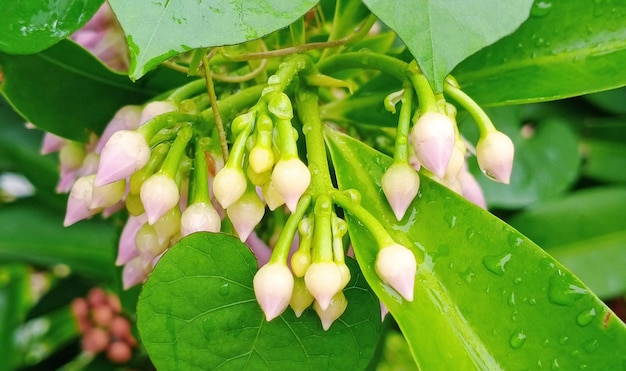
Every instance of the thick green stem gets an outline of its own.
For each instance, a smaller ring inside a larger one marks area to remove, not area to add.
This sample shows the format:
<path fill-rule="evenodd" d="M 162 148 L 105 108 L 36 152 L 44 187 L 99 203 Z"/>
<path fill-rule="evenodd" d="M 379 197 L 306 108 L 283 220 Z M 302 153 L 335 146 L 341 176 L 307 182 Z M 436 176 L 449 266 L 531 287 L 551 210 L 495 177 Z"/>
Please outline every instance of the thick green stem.
<path fill-rule="evenodd" d="M 345 69 L 372 69 L 384 72 L 392 76 L 400 81 L 404 81 L 408 75 L 408 64 L 393 57 L 370 52 L 353 52 L 334 55 L 320 62 L 316 66 L 320 72 L 330 74 Z"/>
<path fill-rule="evenodd" d="M 413 99 L 413 90 L 409 84 L 405 83 L 404 93 L 403 94 L 402 103 L 399 115 L 394 154 L 394 163 L 408 163 L 408 138 L 411 122 Z"/>
<path fill-rule="evenodd" d="M 417 94 L 421 113 L 430 112 L 440 112 L 436 97 L 427 79 L 419 69 L 416 62 L 412 62 L 409 66 L 409 78 L 413 85 Z"/>
<path fill-rule="evenodd" d="M 174 112 L 168 112 L 157 116 L 151 119 L 138 128 L 137 131 L 144 136 L 144 137 L 148 143 L 161 129 L 170 128 L 181 122 L 187 122 L 196 123 L 202 121 L 200 117 L 176 111 Z"/>
<path fill-rule="evenodd" d="M 208 184 L 208 171 L 207 166 L 205 144 L 203 144 L 201 140 L 196 141 L 195 155 L 193 165 L 193 178 L 189 180 L 192 182 L 191 187 L 190 186 L 191 192 L 189 199 L 189 205 L 200 202 L 210 203 Z"/>
<path fill-rule="evenodd" d="M 252 106 L 258 101 L 265 86 L 263 85 L 257 85 L 252 87 L 242 90 L 222 100 L 218 101 L 218 106 L 221 117 L 224 122 L 229 122 L 242 111 Z M 201 135 L 206 136 L 210 135 L 210 130 L 215 126 L 215 120 L 211 108 L 209 108 L 201 112 L 202 117 L 208 124 L 206 130 L 200 133 Z"/>
<path fill-rule="evenodd" d="M 187 126 L 180 130 L 167 155 L 159 172 L 173 179 L 175 178 L 180 164 L 185 152 L 186 147 L 193 135 L 193 131 L 191 127 Z"/>
<path fill-rule="evenodd" d="M 202 93 L 206 86 L 205 80 L 201 79 L 197 79 L 178 88 L 173 91 L 168 97 L 168 99 L 174 101 L 175 103 L 179 103 L 184 100 L 199 94 Z"/>
<path fill-rule="evenodd" d="M 492 131 L 496 130 L 496 129 L 488 115 L 483 110 L 478 104 L 460 89 L 448 83 L 444 83 L 444 94 L 450 97 L 468 111 L 475 121 L 479 129 L 481 138 L 483 137 Z"/>
<path fill-rule="evenodd" d="M 295 211 L 289 216 L 274 248 L 268 264 L 277 263 L 286 264 L 293 239 L 297 230 L 299 222 L 302 220 L 311 203 L 311 196 L 308 194 L 304 194 L 299 201 Z"/>
<path fill-rule="evenodd" d="M 313 263 L 326 262 L 333 262 L 333 246 L 331 217 L 332 213 L 332 203 L 330 197 L 326 194 L 321 194 L 316 200 L 314 209 L 315 221 L 315 227 L 313 233 L 313 255 L 312 259 Z"/>

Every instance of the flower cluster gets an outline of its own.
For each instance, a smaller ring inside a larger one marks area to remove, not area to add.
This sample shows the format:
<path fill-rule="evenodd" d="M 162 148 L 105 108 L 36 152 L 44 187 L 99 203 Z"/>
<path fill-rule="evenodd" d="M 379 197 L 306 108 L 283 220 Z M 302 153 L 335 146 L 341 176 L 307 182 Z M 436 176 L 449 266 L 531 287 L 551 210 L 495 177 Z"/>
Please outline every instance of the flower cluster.
<path fill-rule="evenodd" d="M 131 325 L 128 319 L 123 316 L 120 302 L 118 297 L 110 293 L 105 293 L 101 288 L 92 288 L 86 298 L 75 298 L 71 305 L 71 311 L 78 325 L 79 330 L 82 335 L 81 344 L 83 351 L 93 355 L 104 352 L 113 363 L 127 363 L 132 357 L 133 348 L 137 346 L 137 341 L 131 332 Z"/>

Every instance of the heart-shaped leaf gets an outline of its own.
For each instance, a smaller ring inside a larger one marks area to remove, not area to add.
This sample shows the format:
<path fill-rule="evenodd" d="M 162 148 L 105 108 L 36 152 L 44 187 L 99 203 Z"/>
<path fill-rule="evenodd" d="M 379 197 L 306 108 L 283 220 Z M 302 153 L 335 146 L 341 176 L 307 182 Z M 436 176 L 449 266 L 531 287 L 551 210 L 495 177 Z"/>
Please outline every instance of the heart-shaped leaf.
<path fill-rule="evenodd" d="M 348 217 L 349 230 L 356 257 L 368 282 L 396 319 L 410 346 L 419 368 L 428 370 L 511 369 L 559 368 L 566 370 L 583 368 L 620 369 L 626 361 L 626 326 L 569 271 L 524 236 L 489 213 L 466 201 L 456 194 L 426 177 L 422 177 L 419 193 L 402 221 L 397 222 L 381 191 L 380 179 L 392 160 L 348 136 L 329 131 L 326 137 L 341 189 L 358 189 L 362 197 L 361 204 L 384 225 L 396 240 L 412 250 L 419 262 L 415 282 L 414 301 L 408 302 L 380 280 L 373 270 L 378 249 L 369 231 L 356 219 Z"/>
<path fill-rule="evenodd" d="M 391 2 L 384 0 L 364 0 L 364 2 L 377 17 L 398 34 L 416 59 L 420 67 L 434 89 L 438 92 L 442 91 L 444 79 L 457 64 L 480 49 L 491 44 L 514 31 L 528 16 L 533 0 L 520 0 L 506 3 L 496 0 L 468 1 L 412 0 L 398 0 Z"/>
<path fill-rule="evenodd" d="M 298 319 L 290 308 L 277 318 L 268 323 L 255 298 L 252 282 L 258 264 L 249 249 L 234 237 L 222 234 L 199 233 L 188 236 L 170 249 L 158 263 L 145 285 L 138 304 L 138 325 L 143 343 L 158 370 L 262 370 L 266 369 L 287 370 L 363 370 L 373 354 L 381 324 L 378 300 L 368 287 L 355 262 L 348 261 L 353 277 L 344 292 L 348 302 L 347 311 L 324 332 L 318 317 L 310 307 Z"/>
<path fill-rule="evenodd" d="M 245 2 L 225 0 L 202 1 L 192 0 L 137 2 L 121 0 L 111 0 L 110 4 L 127 36 L 131 59 L 129 76 L 134 80 L 139 78 L 165 60 L 178 54 L 196 48 L 236 44 L 262 37 L 272 32 L 287 26 L 303 15 L 315 5 L 318 1 L 308 0 L 289 2 L 278 0 L 249 1 Z"/>

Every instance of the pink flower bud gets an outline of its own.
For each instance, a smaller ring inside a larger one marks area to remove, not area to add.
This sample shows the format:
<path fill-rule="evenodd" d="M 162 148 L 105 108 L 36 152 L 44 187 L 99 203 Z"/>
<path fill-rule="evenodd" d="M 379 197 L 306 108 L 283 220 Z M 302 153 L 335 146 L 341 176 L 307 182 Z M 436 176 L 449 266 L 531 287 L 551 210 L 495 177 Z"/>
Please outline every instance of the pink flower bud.
<path fill-rule="evenodd" d="M 121 180 L 116 182 L 110 183 L 100 187 L 94 187 L 93 190 L 92 199 L 90 207 L 91 209 L 104 208 L 112 206 L 116 204 L 121 200 L 124 195 L 126 188 L 126 180 Z"/>
<path fill-rule="evenodd" d="M 293 290 L 294 280 L 290 270 L 284 265 L 276 263 L 270 263 L 263 266 L 256 274 L 253 280 L 253 284 L 256 298 L 268 321 L 272 320 L 281 314 L 289 304 L 290 298 Z"/>
<path fill-rule="evenodd" d="M 465 164 L 465 147 L 463 143 L 455 143 L 451 157 L 445 172 L 444 179 L 455 179 L 463 168 Z"/>
<path fill-rule="evenodd" d="M 126 290 L 142 282 L 146 279 L 147 275 L 143 262 L 140 256 L 138 256 L 125 263 L 122 273 L 123 288 Z"/>
<path fill-rule="evenodd" d="M 258 223 L 262 220 L 265 210 L 265 206 L 255 192 L 246 192 L 245 194 L 227 208 L 227 213 L 234 227 L 238 234 L 241 241 L 245 242 Z"/>
<path fill-rule="evenodd" d="M 122 130 L 133 130 L 138 128 L 140 123 L 140 117 L 142 108 L 140 106 L 132 105 L 127 105 L 117 111 L 112 119 L 107 125 L 100 138 L 96 146 L 95 151 L 96 153 L 100 153 L 106 143 L 115 132 Z"/>
<path fill-rule="evenodd" d="M 417 194 L 420 184 L 419 174 L 409 165 L 405 163 L 397 163 L 388 168 L 382 178 L 381 182 L 383 191 L 398 221 L 402 219 L 409 206 Z"/>
<path fill-rule="evenodd" d="M 86 151 L 85 146 L 83 143 L 72 141 L 66 141 L 64 145 L 61 148 L 59 154 L 60 165 L 62 169 L 70 170 L 74 170 L 80 168 L 86 155 Z"/>
<path fill-rule="evenodd" d="M 177 184 L 173 179 L 163 174 L 156 174 L 151 176 L 142 184 L 140 192 L 140 197 L 146 213 L 149 224 L 153 224 L 167 212 L 177 205 L 180 196 Z"/>
<path fill-rule="evenodd" d="M 420 117 L 413 127 L 411 134 L 411 139 L 420 163 L 425 167 L 441 178 L 444 176 L 446 168 L 452 154 L 455 137 L 454 123 L 448 116 L 434 112 L 427 112 Z"/>
<path fill-rule="evenodd" d="M 464 169 L 458 174 L 458 179 L 461 189 L 461 194 L 468 200 L 472 202 L 483 209 L 487 209 L 486 201 L 482 190 L 479 183 L 476 180 L 471 173 L 466 170 L 468 169 Z"/>
<path fill-rule="evenodd" d="M 135 241 L 136 246 L 145 268 L 151 268 L 153 259 L 165 251 L 168 246 L 168 241 L 166 241 L 159 243 L 157 234 L 153 226 L 147 223 L 146 223 L 136 232 Z"/>
<path fill-rule="evenodd" d="M 69 195 L 67 208 L 64 223 L 65 228 L 79 221 L 90 217 L 95 214 L 98 210 L 92 210 L 90 206 L 92 201 L 94 177 L 93 175 L 85 177 L 82 177 L 76 180 Z"/>
<path fill-rule="evenodd" d="M 51 133 L 45 132 L 41 149 L 41 154 L 44 155 L 55 152 L 59 151 L 63 146 L 66 140 L 63 138 L 55 135 Z"/>
<path fill-rule="evenodd" d="M 195 232 L 205 231 L 208 232 L 219 232 L 221 228 L 221 218 L 215 209 L 211 204 L 203 202 L 198 202 L 191 205 L 182 213 L 181 220 L 181 232 L 184 237 Z"/>
<path fill-rule="evenodd" d="M 241 197 L 245 192 L 247 184 L 243 171 L 239 168 L 226 166 L 217 173 L 213 181 L 213 191 L 216 198 L 222 207 L 226 209 Z"/>
<path fill-rule="evenodd" d="M 294 158 L 287 160 L 279 160 L 272 173 L 271 182 L 284 200 L 289 210 L 294 211 L 299 200 L 302 195 L 309 187 L 311 179 L 311 175 L 306 165 L 299 158 Z"/>
<path fill-rule="evenodd" d="M 378 275 L 381 279 L 395 290 L 407 300 L 412 302 L 413 298 L 416 264 L 416 260 L 414 254 L 407 248 L 398 244 L 393 244 L 382 248 L 379 252 L 376 259 L 375 268 Z"/>
<path fill-rule="evenodd" d="M 343 280 L 341 272 L 334 262 L 318 262 L 310 265 L 305 275 L 305 280 L 307 288 L 314 297 L 322 309 L 326 310 L 330 304 L 332 298 L 342 288 Z"/>
<path fill-rule="evenodd" d="M 481 169 L 486 176 L 492 179 L 505 184 L 509 184 L 512 170 L 514 154 L 514 146 L 510 138 L 501 132 L 497 131 L 491 131 L 485 136 L 480 138 L 476 148 L 476 152 L 478 163 Z"/>
<path fill-rule="evenodd" d="M 327 331 L 335 320 L 337 320 L 344 312 L 347 307 L 347 300 L 343 292 L 339 291 L 331 300 L 330 303 L 326 309 L 322 309 L 318 302 L 313 303 L 313 307 L 322 322 L 322 326 L 325 331 Z"/>
<path fill-rule="evenodd" d="M 262 186 L 262 191 L 264 200 L 266 203 L 270 211 L 272 211 L 281 206 L 285 203 L 285 201 L 274 185 L 270 180 Z"/>
<path fill-rule="evenodd" d="M 146 105 L 141 113 L 139 121 L 140 125 L 145 123 L 155 117 L 162 114 L 178 110 L 175 104 L 171 102 L 167 101 L 155 101 L 147 104 Z"/>
<path fill-rule="evenodd" d="M 100 186 L 124 179 L 128 177 L 133 173 L 141 168 L 148 162 L 150 155 L 150 149 L 143 135 L 136 131 L 121 130 L 113 134 L 102 149 L 100 162 L 95 182 L 95 186 Z"/>
<path fill-rule="evenodd" d="M 303 277 L 298 277 L 300 278 L 295 278 L 293 291 L 290 300 L 289 305 L 293 310 L 297 318 L 299 318 L 305 309 L 306 310 L 313 302 L 314 298 L 308 290 L 305 283 Z"/>
<path fill-rule="evenodd" d="M 115 264 L 118 266 L 123 265 L 139 255 L 135 241 L 137 232 L 147 221 L 147 217 L 144 213 L 138 216 L 130 216 L 127 221 L 122 231 L 118 246 L 118 255 Z"/>

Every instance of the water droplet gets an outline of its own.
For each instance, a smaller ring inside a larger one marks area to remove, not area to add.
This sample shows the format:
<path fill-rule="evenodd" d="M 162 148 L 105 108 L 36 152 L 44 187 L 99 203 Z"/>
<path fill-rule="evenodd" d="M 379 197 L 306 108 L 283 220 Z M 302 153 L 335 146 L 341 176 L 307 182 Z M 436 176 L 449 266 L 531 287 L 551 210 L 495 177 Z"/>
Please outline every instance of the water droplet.
<path fill-rule="evenodd" d="M 529 301 L 527 302 L 531 305 L 536 305 L 536 301 L 535 297 L 530 297 Z"/>
<path fill-rule="evenodd" d="M 550 340 L 547 338 L 543 340 L 542 345 L 544 346 L 548 346 L 550 344 Z"/>
<path fill-rule="evenodd" d="M 281 83 L 281 79 L 279 76 L 275 75 L 271 75 L 268 79 L 268 84 L 271 85 L 279 84 Z"/>
<path fill-rule="evenodd" d="M 559 344 L 564 345 L 569 341 L 569 337 L 568 336 L 564 336 L 560 338 L 559 339 Z"/>
<path fill-rule="evenodd" d="M 511 233 L 508 237 L 508 242 L 510 246 L 510 247 L 515 248 L 521 245 L 523 241 L 523 240 L 520 236 L 513 233 Z"/>
<path fill-rule="evenodd" d="M 552 3 L 548 1 L 540 0 L 539 1 L 535 1 L 532 7 L 530 12 L 531 16 L 540 17 L 546 16 L 550 11 L 552 7 Z"/>
<path fill-rule="evenodd" d="M 571 274 L 564 274 L 560 271 L 553 275 L 550 279 L 548 291 L 548 297 L 551 302 L 560 305 L 571 305 L 582 297 L 587 294 L 587 290 L 577 285 L 572 279 Z"/>
<path fill-rule="evenodd" d="M 505 271 L 505 265 L 510 261 L 512 254 L 508 253 L 500 256 L 486 256 L 483 260 L 483 265 L 490 271 L 495 274 L 499 275 L 503 275 Z"/>
<path fill-rule="evenodd" d="M 513 349 L 517 349 L 521 348 L 526 340 L 526 336 L 521 329 L 517 329 L 511 336 L 509 340 L 509 344 Z"/>
<path fill-rule="evenodd" d="M 559 364 L 557 359 L 555 359 L 557 358 L 553 359 L 551 367 L 552 370 L 556 370 L 560 368 Z"/>
<path fill-rule="evenodd" d="M 222 296 L 226 296 L 228 295 L 230 290 L 229 283 L 224 283 L 219 289 L 219 294 Z"/>
<path fill-rule="evenodd" d="M 583 348 L 586 352 L 590 353 L 594 353 L 598 348 L 599 344 L 597 339 L 594 339 L 583 344 Z"/>
<path fill-rule="evenodd" d="M 513 292 L 511 292 L 511 294 L 509 298 L 509 304 L 510 306 L 514 306 L 516 304 L 515 299 L 515 293 Z"/>
<path fill-rule="evenodd" d="M 471 228 L 471 227 L 466 230 L 466 236 L 468 240 L 472 239 L 474 237 L 475 233 L 475 232 L 474 228 Z"/>
<path fill-rule="evenodd" d="M 587 369 L 588 365 L 584 364 L 580 364 L 579 366 L 579 370 L 580 369 L 582 370 Z"/>
<path fill-rule="evenodd" d="M 513 283 L 517 285 L 518 284 L 522 282 L 522 278 L 520 277 L 516 277 L 515 279 L 514 277 Z"/>
<path fill-rule="evenodd" d="M 547 257 L 545 258 L 544 258 L 540 261 L 539 265 L 542 270 L 550 270 L 555 268 L 554 264 L 551 258 Z"/>
<path fill-rule="evenodd" d="M 450 228 L 452 228 L 455 226 L 457 217 L 455 215 L 449 214 L 445 214 L 444 217 L 444 219 Z"/>
<path fill-rule="evenodd" d="M 543 366 L 543 365 L 540 359 L 538 360 L 537 361 L 537 368 L 542 368 Z"/>
<path fill-rule="evenodd" d="M 517 321 L 517 317 L 516 319 L 518 312 L 519 311 L 513 311 L 511 315 L 511 319 L 514 323 L 515 322 Z"/>
<path fill-rule="evenodd" d="M 579 350 L 572 350 L 574 351 L 570 352 L 570 356 L 574 358 L 577 358 L 579 356 L 580 352 Z"/>
<path fill-rule="evenodd" d="M 577 323 L 581 326 L 586 326 L 596 317 L 596 313 L 595 308 L 591 308 L 591 309 L 580 312 L 577 317 Z"/>
<path fill-rule="evenodd" d="M 467 268 L 464 272 L 461 273 L 461 276 L 467 284 L 470 284 L 475 276 L 476 276 L 476 274 L 471 268 Z"/>

